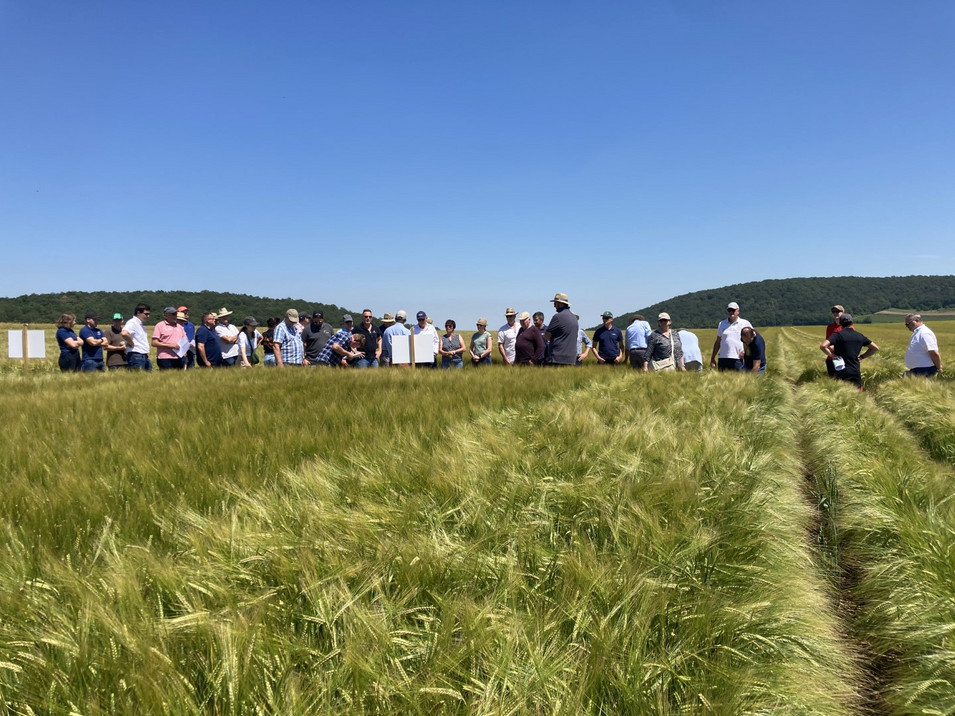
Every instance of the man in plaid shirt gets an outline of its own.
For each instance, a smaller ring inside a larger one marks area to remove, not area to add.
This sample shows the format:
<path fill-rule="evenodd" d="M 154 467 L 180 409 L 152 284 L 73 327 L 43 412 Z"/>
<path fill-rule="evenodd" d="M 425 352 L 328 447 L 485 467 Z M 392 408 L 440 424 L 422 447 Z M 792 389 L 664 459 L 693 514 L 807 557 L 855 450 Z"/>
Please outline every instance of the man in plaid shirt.
<path fill-rule="evenodd" d="M 300 336 L 296 329 L 299 319 L 298 311 L 294 309 L 288 309 L 285 320 L 274 328 L 273 349 L 275 355 L 277 367 L 294 366 L 302 366 L 304 357 L 304 346 Z"/>

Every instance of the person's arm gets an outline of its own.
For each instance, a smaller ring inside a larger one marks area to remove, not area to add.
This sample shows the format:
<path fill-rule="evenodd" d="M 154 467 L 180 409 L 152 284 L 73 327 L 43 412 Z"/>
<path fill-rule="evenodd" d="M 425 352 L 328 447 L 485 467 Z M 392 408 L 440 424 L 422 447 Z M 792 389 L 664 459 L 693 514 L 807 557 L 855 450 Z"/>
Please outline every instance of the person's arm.
<path fill-rule="evenodd" d="M 243 341 L 241 338 L 241 334 L 238 342 L 240 355 L 240 367 L 252 367 L 247 355 L 247 348 L 249 345 L 249 339 L 247 335 Z"/>
<path fill-rule="evenodd" d="M 64 337 L 64 343 L 69 347 L 73 349 L 78 349 L 82 346 L 83 342 L 78 338 Z"/>
<path fill-rule="evenodd" d="M 618 354 L 614 362 L 617 363 L 621 362 L 623 359 L 625 351 L 625 346 L 623 341 L 622 332 L 621 334 L 621 338 L 618 342 Z"/>
<path fill-rule="evenodd" d="M 207 367 L 211 367 L 211 363 L 207 358 L 206 353 L 205 344 L 201 342 L 197 342 L 197 347 L 200 358 L 202 365 Z"/>
<path fill-rule="evenodd" d="M 715 340 L 711 356 L 710 363 L 711 367 L 717 367 L 717 357 L 721 343 L 721 339 L 718 335 Z"/>
<path fill-rule="evenodd" d="M 934 350 L 928 350 L 927 352 L 932 361 L 936 368 L 937 372 L 942 373 L 942 365 L 940 355 L 940 351 L 936 349 Z"/>
<path fill-rule="evenodd" d="M 510 365 L 510 362 L 507 357 L 504 346 L 504 341 L 502 337 L 502 332 L 499 331 L 498 336 L 498 346 L 499 352 L 503 361 L 505 365 Z"/>
<path fill-rule="evenodd" d="M 828 339 L 825 339 L 820 345 L 820 350 L 830 359 L 834 358 L 834 354 L 832 349 L 832 345 Z"/>
<path fill-rule="evenodd" d="M 238 333 L 231 335 L 225 328 L 221 333 L 217 327 L 216 332 L 219 339 L 226 343 L 235 344 L 238 340 Z"/>
<path fill-rule="evenodd" d="M 276 366 L 280 368 L 285 367 L 281 355 L 281 344 L 278 327 L 273 333 L 273 341 L 272 345 L 273 355 L 275 356 Z M 297 339 L 297 336 L 289 335 L 288 331 L 284 331 L 285 335 L 283 339 L 286 340 L 292 339 L 293 340 Z M 303 364 L 307 366 L 307 361 L 306 363 L 303 357 Z"/>
<path fill-rule="evenodd" d="M 154 331 L 151 341 L 151 345 L 156 348 L 173 350 L 178 349 L 178 343 L 170 343 L 164 342 L 158 339 Z"/>
<path fill-rule="evenodd" d="M 655 348 L 655 337 L 652 333 L 647 340 L 647 346 L 645 354 L 645 358 L 643 368 L 643 372 L 649 372 L 649 366 L 654 354 Z"/>
<path fill-rule="evenodd" d="M 864 359 L 873 355 L 879 351 L 879 347 L 874 342 L 870 342 L 865 352 L 859 356 L 860 361 Z"/>
<path fill-rule="evenodd" d="M 590 353 L 592 347 L 592 343 L 586 333 L 584 333 L 581 341 L 583 349 L 578 357 L 578 361 L 582 362 L 587 358 Z"/>
<path fill-rule="evenodd" d="M 377 338 L 375 356 L 375 361 L 379 360 L 382 352 L 382 336 L 379 331 Z"/>

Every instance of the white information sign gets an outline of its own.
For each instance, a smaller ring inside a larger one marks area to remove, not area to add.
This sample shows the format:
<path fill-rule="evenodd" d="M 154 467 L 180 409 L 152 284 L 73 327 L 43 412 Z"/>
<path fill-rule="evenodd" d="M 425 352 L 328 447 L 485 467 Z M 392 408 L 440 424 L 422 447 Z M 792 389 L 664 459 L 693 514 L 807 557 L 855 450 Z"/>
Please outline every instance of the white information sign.
<path fill-rule="evenodd" d="M 411 363 L 411 345 L 414 340 L 415 364 L 431 364 L 434 359 L 434 349 L 433 336 L 429 334 L 416 334 L 418 335 L 393 336 L 391 351 L 391 362 L 395 365 Z"/>
<path fill-rule="evenodd" d="M 27 349 L 29 358 L 36 358 L 41 359 L 46 357 L 45 350 L 45 332 L 42 330 L 27 330 L 27 336 L 28 344 Z M 23 334 L 22 330 L 8 330 L 8 357 L 12 359 L 23 359 Z"/>

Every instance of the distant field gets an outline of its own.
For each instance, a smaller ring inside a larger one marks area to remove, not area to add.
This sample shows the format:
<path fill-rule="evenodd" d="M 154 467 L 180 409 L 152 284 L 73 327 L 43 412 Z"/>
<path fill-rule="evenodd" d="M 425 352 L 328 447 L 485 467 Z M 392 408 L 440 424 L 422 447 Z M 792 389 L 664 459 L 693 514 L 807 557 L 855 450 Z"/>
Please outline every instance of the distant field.
<path fill-rule="evenodd" d="M 54 367 L 54 351 L 27 377 L 5 357 L 0 362 L 0 468 L 0 702 L 9 713 L 207 713 L 822 714 L 955 713 L 955 385 L 949 373 L 935 381 L 898 379 L 909 334 L 903 325 L 859 325 L 883 350 L 864 364 L 865 393 L 827 379 L 818 347 L 824 327 L 768 328 L 769 375 L 636 374 L 626 368 L 332 371 L 229 370 L 167 374 L 61 375 Z M 937 324 L 944 360 L 955 353 L 955 322 Z M 714 331 L 697 331 L 707 356 Z"/>

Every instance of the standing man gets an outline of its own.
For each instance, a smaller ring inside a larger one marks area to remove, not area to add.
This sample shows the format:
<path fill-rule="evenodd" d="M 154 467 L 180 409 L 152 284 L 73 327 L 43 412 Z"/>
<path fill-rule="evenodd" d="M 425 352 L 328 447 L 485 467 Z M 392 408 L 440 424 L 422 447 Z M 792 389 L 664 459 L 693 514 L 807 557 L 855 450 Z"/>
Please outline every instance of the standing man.
<path fill-rule="evenodd" d="M 739 317 L 739 305 L 735 302 L 730 302 L 727 307 L 727 317 L 719 323 L 711 357 L 710 365 L 720 371 L 742 370 L 744 365 L 740 356 L 743 350 L 743 345 L 740 335 L 743 328 L 752 327 L 749 321 Z"/>
<path fill-rule="evenodd" d="M 834 333 L 839 332 L 842 328 L 839 321 L 845 310 L 842 305 L 837 304 L 831 307 L 831 311 L 833 320 L 826 328 L 826 339 L 828 340 Z M 832 359 L 827 356 L 825 360 L 827 373 L 830 378 L 835 378 L 836 371 L 833 365 Z"/>
<path fill-rule="evenodd" d="M 215 330 L 220 342 L 220 347 L 222 354 L 222 365 L 231 367 L 235 365 L 239 354 L 238 338 L 239 332 L 238 328 L 230 324 L 230 317 L 233 313 L 222 306 L 217 316 L 217 324 Z"/>
<path fill-rule="evenodd" d="M 190 311 L 189 307 L 184 305 L 177 308 L 177 321 L 184 329 L 186 336 L 190 343 L 189 349 L 184 359 L 184 367 L 188 369 L 194 367 L 196 360 L 196 347 L 195 343 L 196 327 L 190 320 L 189 315 Z"/>
<path fill-rule="evenodd" d="M 822 342 L 819 347 L 827 356 L 833 359 L 836 379 L 852 383 L 862 390 L 860 361 L 879 351 L 878 346 L 862 334 L 854 330 L 852 316 L 847 313 L 843 313 L 840 318 L 841 330 Z"/>
<path fill-rule="evenodd" d="M 545 317 L 542 311 L 537 311 L 532 315 L 534 327 L 537 327 L 544 342 L 544 349 L 538 358 L 536 362 L 537 365 L 544 365 L 546 362 L 549 345 L 543 337 L 546 331 Z"/>
<path fill-rule="evenodd" d="M 196 334 L 197 362 L 200 367 L 220 367 L 222 363 L 222 355 L 219 341 L 215 330 L 216 322 L 216 312 L 206 312 L 201 315 L 201 324 L 198 328 Z"/>
<path fill-rule="evenodd" d="M 432 323 L 429 322 L 427 315 L 423 310 L 416 313 L 417 324 L 413 330 L 415 335 L 424 333 L 429 335 L 433 338 L 432 367 L 436 367 L 435 361 L 439 351 L 439 340 L 437 332 Z"/>
<path fill-rule="evenodd" d="M 398 365 L 405 366 L 410 365 L 407 363 L 395 363 L 393 345 L 395 340 L 404 340 L 404 336 L 412 335 L 405 325 L 407 318 L 406 310 L 397 310 L 395 322 L 385 330 L 383 337 L 383 344 L 388 352 L 390 365 Z"/>
<path fill-rule="evenodd" d="M 299 324 L 299 312 L 293 308 L 286 311 L 285 320 L 275 327 L 273 338 L 273 352 L 275 356 L 277 367 L 296 366 L 303 367 L 304 355 L 304 345 L 299 335 L 297 328 Z"/>
<path fill-rule="evenodd" d="M 152 346 L 157 348 L 157 362 L 159 370 L 178 369 L 183 369 L 186 365 L 179 353 L 181 343 L 186 337 L 185 329 L 178 323 L 176 307 L 169 306 L 164 309 L 164 320 L 156 324 L 153 331 L 152 340 Z"/>
<path fill-rule="evenodd" d="M 335 332 L 329 325 L 325 324 L 323 312 L 317 310 L 312 313 L 312 319 L 308 325 L 301 329 L 301 339 L 304 345 L 304 365 L 309 366 L 315 365 L 322 350 Z"/>
<path fill-rule="evenodd" d="M 98 315 L 94 312 L 87 312 L 85 318 L 86 325 L 79 331 L 79 337 L 82 343 L 82 358 L 81 371 L 88 372 L 105 371 L 105 365 L 103 357 L 103 349 L 109 342 L 102 330 L 98 328 Z"/>
<path fill-rule="evenodd" d="M 905 365 L 909 370 L 903 375 L 907 377 L 918 376 L 932 377 L 942 372 L 942 365 L 936 336 L 932 330 L 922 322 L 921 314 L 907 314 L 905 318 L 905 325 L 913 334 L 905 354 Z"/>
<path fill-rule="evenodd" d="M 382 322 L 377 328 L 381 337 L 381 351 L 379 355 L 379 366 L 386 367 L 390 364 L 390 355 L 389 348 L 384 339 L 385 331 L 393 325 L 395 321 L 394 316 L 390 313 L 385 313 L 383 317 Z"/>
<path fill-rule="evenodd" d="M 613 325 L 613 314 L 609 311 L 605 311 L 602 315 L 603 325 L 594 332 L 593 342 L 595 347 L 595 354 L 598 364 L 615 365 L 623 360 L 624 350 L 624 340 L 622 332 Z"/>
<path fill-rule="evenodd" d="M 524 311 L 519 316 L 519 322 L 520 326 L 515 344 L 515 365 L 536 365 L 544 350 L 544 340 L 537 326 L 532 324 L 530 312 Z"/>
<path fill-rule="evenodd" d="M 141 303 L 136 306 L 133 317 L 127 321 L 124 327 L 124 333 L 129 339 L 131 346 L 127 352 L 128 368 L 132 370 L 141 370 L 152 371 L 152 366 L 150 359 L 150 344 L 146 332 L 143 321 L 151 315 L 151 309 L 147 304 Z"/>
<path fill-rule="evenodd" d="M 626 351 L 625 358 L 634 370 L 642 370 L 644 365 L 648 339 L 652 331 L 649 324 L 640 314 L 636 314 L 631 320 L 625 334 L 625 341 Z"/>
<path fill-rule="evenodd" d="M 748 372 L 765 373 L 767 364 L 766 359 L 766 351 L 764 338 L 752 327 L 744 327 L 741 331 L 740 336 L 744 345 L 744 349 L 742 357 L 744 362 L 744 370 Z"/>
<path fill-rule="evenodd" d="M 128 367 L 127 350 L 132 343 L 128 341 L 128 337 L 123 328 L 123 317 L 121 313 L 114 313 L 112 325 L 106 333 L 107 340 L 106 351 L 107 355 L 106 364 L 108 370 L 126 369 Z"/>
<path fill-rule="evenodd" d="M 577 316 L 569 310 L 570 306 L 568 296 L 563 293 L 556 293 L 552 301 L 555 311 L 548 325 L 544 336 L 550 347 L 549 365 L 578 365 L 580 356 L 580 329 Z"/>
<path fill-rule="evenodd" d="M 355 362 L 354 367 L 359 368 L 377 368 L 379 365 L 379 358 L 381 354 L 382 346 L 382 338 L 380 332 L 372 323 L 372 313 L 370 309 L 364 309 L 362 315 L 362 320 L 360 324 L 354 328 L 353 333 L 364 336 L 364 356 Z"/>
<path fill-rule="evenodd" d="M 514 308 L 508 307 L 505 312 L 506 323 L 500 327 L 498 334 L 498 347 L 502 360 L 505 365 L 513 365 L 515 357 L 515 344 L 519 328 L 516 319 L 517 313 Z"/>

